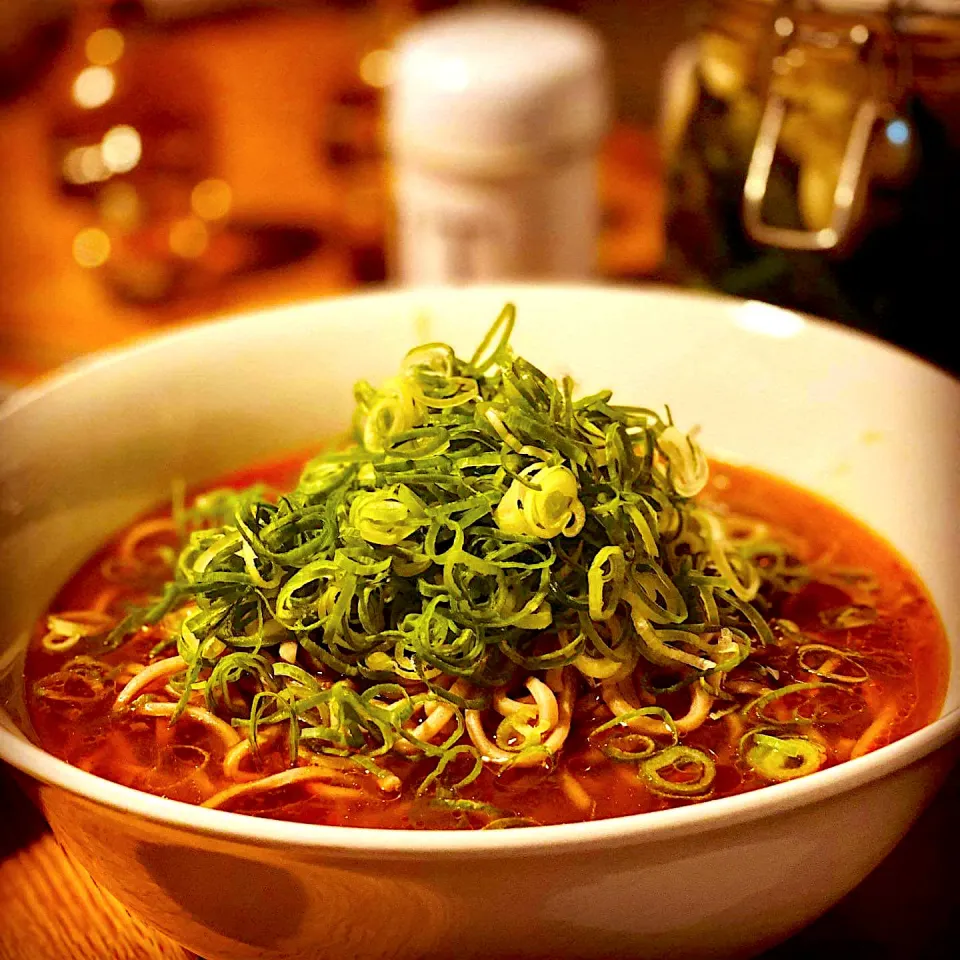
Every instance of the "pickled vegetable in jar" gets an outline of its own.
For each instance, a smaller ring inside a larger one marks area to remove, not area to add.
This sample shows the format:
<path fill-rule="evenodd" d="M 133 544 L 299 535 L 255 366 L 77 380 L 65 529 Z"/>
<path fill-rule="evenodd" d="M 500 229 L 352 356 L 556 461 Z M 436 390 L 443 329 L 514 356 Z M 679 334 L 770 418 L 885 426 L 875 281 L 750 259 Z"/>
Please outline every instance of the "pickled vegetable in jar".
<path fill-rule="evenodd" d="M 947 330 L 960 248 L 960 5 L 956 0 L 776 2 L 772 0 L 710 0 L 697 38 L 674 55 L 666 73 L 662 136 L 669 168 L 668 267 L 670 278 L 831 318 L 883 337 L 956 371 L 960 365 Z"/>

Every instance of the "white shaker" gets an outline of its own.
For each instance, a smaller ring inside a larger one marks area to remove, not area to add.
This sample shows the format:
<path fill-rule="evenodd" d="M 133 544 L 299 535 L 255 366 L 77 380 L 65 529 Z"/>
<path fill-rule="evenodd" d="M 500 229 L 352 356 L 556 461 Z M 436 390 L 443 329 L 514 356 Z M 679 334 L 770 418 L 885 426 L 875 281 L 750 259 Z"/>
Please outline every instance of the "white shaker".
<path fill-rule="evenodd" d="M 500 280 L 589 279 L 595 271 L 599 222 L 597 151 L 610 119 L 609 95 L 603 48 L 595 32 L 576 19 L 544 10 L 493 6 L 441 14 L 413 28 L 397 42 L 387 110 L 387 139 L 393 162 L 396 215 L 394 271 L 403 284 L 450 284 Z"/>

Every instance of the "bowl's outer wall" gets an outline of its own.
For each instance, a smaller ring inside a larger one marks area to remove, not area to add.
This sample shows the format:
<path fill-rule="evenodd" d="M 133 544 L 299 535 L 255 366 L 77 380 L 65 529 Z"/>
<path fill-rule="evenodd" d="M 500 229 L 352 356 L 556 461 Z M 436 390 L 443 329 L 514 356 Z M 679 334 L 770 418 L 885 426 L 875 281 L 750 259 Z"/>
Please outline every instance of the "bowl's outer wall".
<path fill-rule="evenodd" d="M 383 861 L 203 838 L 112 811 L 56 788 L 41 788 L 42 806 L 60 840 L 103 886 L 149 922 L 210 960 L 315 960 L 319 944 L 325 956 L 412 960 L 503 957 L 572 958 L 681 958 L 691 960 L 753 956 L 813 920 L 858 883 L 896 845 L 948 770 L 954 755 L 943 750 L 874 784 L 780 816 L 692 836 L 598 851 L 556 852 L 521 858 L 455 857 Z"/>
<path fill-rule="evenodd" d="M 519 304 L 515 347 L 554 375 L 574 371 L 583 392 L 612 385 L 622 403 L 667 403 L 681 426 L 701 423 L 707 449 L 771 470 L 833 498 L 889 538 L 915 566 L 932 591 L 954 644 L 960 635 L 959 563 L 954 539 L 960 512 L 960 389 L 946 375 L 876 343 L 758 304 L 585 287 L 425 291 L 324 302 L 203 327 L 80 367 L 76 373 L 14 399 L 0 422 L 0 570 L 4 571 L 0 631 L 0 698 L 17 693 L 17 662 L 27 632 L 55 589 L 106 535 L 167 494 L 175 476 L 194 483 L 262 458 L 307 447 L 342 430 L 349 421 L 353 381 L 390 376 L 407 347 L 427 339 L 447 340 L 468 354 L 507 298 Z M 864 787 L 746 825 L 665 840 L 626 841 L 620 850 L 549 851 L 508 858 L 384 859 L 212 838 L 105 808 L 54 787 L 42 788 L 43 805 L 58 835 L 105 886 L 132 908 L 207 957 L 315 957 L 318 942 L 329 955 L 392 957 L 474 955 L 704 957 L 748 954 L 813 918 L 862 878 L 903 834 L 943 774 L 946 754 L 941 752 Z M 947 707 L 960 699 L 956 656 Z"/>

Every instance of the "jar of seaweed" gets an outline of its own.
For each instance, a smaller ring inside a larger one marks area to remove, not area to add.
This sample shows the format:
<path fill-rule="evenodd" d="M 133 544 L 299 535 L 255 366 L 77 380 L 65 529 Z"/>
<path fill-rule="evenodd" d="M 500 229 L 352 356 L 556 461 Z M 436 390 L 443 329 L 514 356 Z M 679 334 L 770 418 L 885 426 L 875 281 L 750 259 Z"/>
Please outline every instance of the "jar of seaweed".
<path fill-rule="evenodd" d="M 960 1 L 949 0 L 707 0 L 697 38 L 676 52 L 667 67 L 661 130 L 669 168 L 668 273 L 672 279 L 836 319 L 888 339 L 955 370 L 959 365 L 945 313 L 952 308 L 960 246 Z"/>

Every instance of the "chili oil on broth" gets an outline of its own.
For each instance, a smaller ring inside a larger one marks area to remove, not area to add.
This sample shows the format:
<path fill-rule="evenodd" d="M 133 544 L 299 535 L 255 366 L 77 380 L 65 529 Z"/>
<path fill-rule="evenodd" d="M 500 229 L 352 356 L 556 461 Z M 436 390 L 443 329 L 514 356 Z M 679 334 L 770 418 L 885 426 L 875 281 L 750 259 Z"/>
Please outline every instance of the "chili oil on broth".
<path fill-rule="evenodd" d="M 60 651 L 46 649 L 47 617 L 39 624 L 27 659 L 26 678 L 31 722 L 42 746 L 73 765 L 126 786 L 197 805 L 230 788 L 270 776 L 277 787 L 239 795 L 218 804 L 224 810 L 300 822 L 392 828 L 454 828 L 559 823 L 623 816 L 747 792 L 771 783 L 742 757 L 758 740 L 744 735 L 766 724 L 744 718 L 743 708 L 775 688 L 818 681 L 828 674 L 847 677 L 815 722 L 793 728 L 814 741 L 821 768 L 834 765 L 907 735 L 935 719 L 945 698 L 949 656 L 946 638 L 930 598 L 915 575 L 887 544 L 838 508 L 786 482 L 749 468 L 713 463 L 710 482 L 699 498 L 727 516 L 731 529 L 769 530 L 770 539 L 789 545 L 794 564 L 806 564 L 813 579 L 790 590 L 766 590 L 762 602 L 776 642 L 759 647 L 726 680 L 734 701 L 713 700 L 706 720 L 681 733 L 679 745 L 704 752 L 717 770 L 709 792 L 665 794 L 638 772 L 638 761 L 610 759 L 637 749 L 631 733 L 612 725 L 610 739 L 594 732 L 620 712 L 653 703 L 640 682 L 627 687 L 591 682 L 567 668 L 563 683 L 575 686 L 569 736 L 555 759 L 529 767 L 485 767 L 442 808 L 416 790 L 437 766 L 435 759 L 391 755 L 379 759 L 383 772 L 400 780 L 402 789 L 382 789 L 384 778 L 358 777 L 347 761 L 327 760 L 330 770 L 322 780 L 312 779 L 302 744 L 296 766 L 291 767 L 291 744 L 283 729 L 259 737 L 256 751 L 227 723 L 211 724 L 189 710 L 172 725 L 162 704 L 154 714 L 114 709 L 117 694 L 143 667 L 168 659 L 175 649 L 156 649 L 164 638 L 162 624 L 142 628 L 116 650 L 97 651 L 98 618 L 115 623 L 126 606 L 145 603 L 169 577 L 179 544 L 170 511 L 155 513 L 109 543 L 64 586 L 49 612 L 87 610 L 93 640 L 82 639 Z M 302 462 L 299 458 L 236 474 L 212 486 L 241 489 L 256 481 L 282 491 L 294 482 Z M 681 723 L 698 712 L 690 684 L 657 695 L 655 701 Z M 462 779 L 474 762 L 466 753 L 451 758 L 436 786 Z M 765 716 L 803 707 L 803 693 L 770 701 Z M 698 772 L 682 762 L 663 769 L 663 777 L 680 784 Z M 639 661 L 658 687 L 677 681 Z M 522 685 L 503 694 L 518 704 L 532 699 Z M 141 692 L 161 693 L 170 677 L 160 676 Z M 253 691 L 241 680 L 230 695 L 248 700 Z M 168 688 L 167 699 L 176 700 L 180 690 Z"/>

